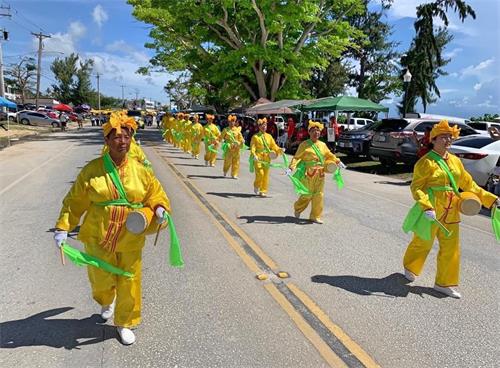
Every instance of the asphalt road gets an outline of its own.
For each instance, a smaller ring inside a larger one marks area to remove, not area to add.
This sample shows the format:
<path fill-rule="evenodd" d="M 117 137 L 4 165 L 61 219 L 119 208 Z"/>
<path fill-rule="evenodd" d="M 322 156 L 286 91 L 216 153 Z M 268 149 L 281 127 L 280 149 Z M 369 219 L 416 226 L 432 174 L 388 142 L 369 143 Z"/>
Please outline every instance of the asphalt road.
<path fill-rule="evenodd" d="M 296 197 L 288 180 L 279 170 L 273 171 L 269 198 L 258 198 L 253 195 L 253 177 L 248 171 L 247 154 L 242 155 L 240 180 L 222 178 L 221 160 L 215 168 L 205 168 L 201 160 L 195 160 L 160 141 L 158 130 L 147 130 L 140 135 L 146 153 L 172 202 L 175 222 L 183 247 L 186 267 L 180 271 L 167 266 L 167 234 L 155 248 L 150 238 L 144 252 L 143 323 L 137 331 L 138 342 L 129 348 L 120 344 L 112 327 L 101 322 L 97 314 L 99 309 L 90 296 L 85 270 L 72 265 L 61 266 L 51 233 L 63 197 L 83 165 L 98 155 L 103 140 L 96 128 L 76 133 L 58 133 L 42 139 L 12 146 L 0 152 L 1 259 L 0 275 L 2 279 L 0 332 L 1 336 L 0 364 L 4 366 L 31 367 L 39 366 L 110 367 L 318 367 L 331 365 L 401 367 L 497 367 L 499 354 L 499 292 L 495 285 L 499 275 L 500 257 L 486 216 L 466 217 L 462 229 L 462 300 L 443 298 L 432 290 L 436 251 L 431 252 L 423 275 L 411 286 L 400 276 L 402 255 L 411 236 L 401 232 L 401 222 L 412 203 L 407 182 L 347 170 L 344 175 L 346 187 L 340 192 L 330 180 L 326 187 L 324 226 L 294 219 L 292 204 Z M 281 280 L 275 274 L 283 269 L 292 277 Z M 261 282 L 254 277 L 261 272 L 270 278 Z M 294 300 L 294 295 L 302 298 L 304 305 Z M 350 351 L 342 356 L 342 345 Z M 333 346 L 335 355 L 327 350 Z"/>

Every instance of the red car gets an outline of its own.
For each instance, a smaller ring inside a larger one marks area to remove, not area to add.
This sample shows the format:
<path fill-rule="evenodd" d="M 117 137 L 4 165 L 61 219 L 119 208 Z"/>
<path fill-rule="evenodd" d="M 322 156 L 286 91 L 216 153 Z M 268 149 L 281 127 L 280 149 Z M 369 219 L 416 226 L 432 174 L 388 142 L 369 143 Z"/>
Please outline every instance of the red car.
<path fill-rule="evenodd" d="M 39 109 L 38 112 L 41 113 L 42 113 L 53 119 L 57 119 L 59 118 L 59 114 L 56 112 L 51 110 L 43 109 Z"/>

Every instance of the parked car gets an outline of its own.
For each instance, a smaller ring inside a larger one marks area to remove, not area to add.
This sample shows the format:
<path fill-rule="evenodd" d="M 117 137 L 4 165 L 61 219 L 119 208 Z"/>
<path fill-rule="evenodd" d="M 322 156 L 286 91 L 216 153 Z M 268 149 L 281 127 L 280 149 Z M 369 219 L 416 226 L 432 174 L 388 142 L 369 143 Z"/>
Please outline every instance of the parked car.
<path fill-rule="evenodd" d="M 500 123 L 491 122 L 483 121 L 473 121 L 475 122 L 471 122 L 467 123 L 467 125 L 474 129 L 480 134 L 486 136 L 490 136 L 488 130 L 490 127 L 494 127 L 498 129 L 500 129 Z"/>
<path fill-rule="evenodd" d="M 339 126 L 342 127 L 343 131 L 352 130 L 363 128 L 364 128 L 368 125 L 373 123 L 374 121 L 370 119 L 360 118 L 350 118 L 348 123 L 340 123 Z"/>
<path fill-rule="evenodd" d="M 385 166 L 390 166 L 396 163 L 401 162 L 409 164 L 414 164 L 417 160 L 417 139 L 423 137 L 426 128 L 431 127 L 440 121 L 436 120 L 406 118 L 390 118 L 388 119 L 383 119 L 381 124 L 374 129 L 374 134 L 370 144 L 369 153 L 371 156 L 378 157 L 380 162 Z M 479 133 L 464 123 L 449 120 L 451 126 L 457 125 L 461 129 L 460 136 L 465 136 Z"/>
<path fill-rule="evenodd" d="M 53 119 L 58 119 L 59 117 L 59 113 L 55 111 L 46 109 L 40 109 L 36 112 L 42 113 Z"/>
<path fill-rule="evenodd" d="M 285 120 L 282 115 L 279 115 L 275 116 L 274 120 L 276 124 L 278 129 L 281 131 L 283 131 L 285 128 Z"/>
<path fill-rule="evenodd" d="M 24 125 L 48 126 L 56 127 L 60 127 L 60 121 L 56 119 L 51 118 L 46 115 L 42 113 L 37 112 L 28 110 L 18 112 L 17 116 L 18 122 Z"/>
<path fill-rule="evenodd" d="M 496 167 L 500 167 L 500 140 L 494 140 L 493 138 L 484 136 L 470 136 L 456 140 L 451 146 L 449 151 L 461 159 L 466 169 L 472 176 L 475 182 L 482 187 L 486 186 L 489 178 L 493 175 Z"/>
<path fill-rule="evenodd" d="M 355 156 L 360 155 L 369 156 L 370 143 L 373 137 L 375 128 L 382 123 L 380 122 L 372 122 L 362 128 L 351 130 L 345 131 L 341 133 L 338 140 L 336 149 L 340 152 Z"/>

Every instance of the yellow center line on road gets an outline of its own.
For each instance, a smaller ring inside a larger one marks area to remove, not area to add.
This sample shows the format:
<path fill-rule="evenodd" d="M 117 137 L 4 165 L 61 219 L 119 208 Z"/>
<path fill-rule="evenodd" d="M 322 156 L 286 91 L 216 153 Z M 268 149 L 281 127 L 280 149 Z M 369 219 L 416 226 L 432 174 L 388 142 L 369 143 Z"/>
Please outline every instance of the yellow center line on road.
<path fill-rule="evenodd" d="M 0 191 L 0 195 L 1 195 L 13 187 L 33 173 L 41 168 L 45 166 L 65 153 L 75 145 L 76 144 L 72 144 L 65 149 L 49 159 L 40 165 L 32 169 Z"/>
<path fill-rule="evenodd" d="M 277 303 L 289 316 L 303 334 L 311 343 L 330 366 L 335 367 L 360 367 L 379 368 L 378 364 L 338 326 L 333 323 L 329 318 L 306 294 L 293 284 L 284 282 L 276 276 L 278 268 L 276 263 L 236 224 L 228 219 L 227 215 L 212 204 L 194 184 L 175 168 L 175 164 L 161 154 L 156 146 L 153 151 L 159 158 L 163 160 L 184 188 L 201 208 L 207 213 L 231 247 L 251 271 L 257 274 L 265 272 L 273 276 L 270 281 L 264 283 L 264 287 Z"/>

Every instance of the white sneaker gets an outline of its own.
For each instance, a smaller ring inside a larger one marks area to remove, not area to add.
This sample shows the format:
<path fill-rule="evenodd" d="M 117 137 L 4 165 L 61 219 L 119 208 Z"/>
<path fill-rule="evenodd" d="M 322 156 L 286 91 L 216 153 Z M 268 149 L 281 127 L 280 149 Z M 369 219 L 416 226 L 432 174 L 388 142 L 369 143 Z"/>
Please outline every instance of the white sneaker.
<path fill-rule="evenodd" d="M 260 192 L 258 188 L 254 187 L 254 193 L 257 195 L 259 195 Z"/>
<path fill-rule="evenodd" d="M 407 280 L 411 282 L 415 281 L 416 277 L 416 275 L 410 271 L 406 269 L 404 269 L 404 276 Z"/>
<path fill-rule="evenodd" d="M 263 192 L 259 192 L 259 196 L 262 197 L 267 197 L 267 194 Z"/>
<path fill-rule="evenodd" d="M 108 320 L 109 319 L 113 316 L 115 307 L 115 303 L 113 300 L 113 303 L 107 306 L 102 306 L 101 311 L 101 316 L 104 320 Z"/>
<path fill-rule="evenodd" d="M 434 290 L 453 298 L 459 299 L 461 298 L 461 294 L 453 287 L 442 287 L 438 285 L 434 285 Z"/>
<path fill-rule="evenodd" d="M 210 165 L 211 167 L 215 167 L 215 163 L 211 163 Z"/>
<path fill-rule="evenodd" d="M 311 219 L 312 222 L 318 224 L 322 224 L 324 223 L 323 220 L 322 220 L 318 218 L 319 219 Z"/>
<path fill-rule="evenodd" d="M 297 211 L 294 211 L 294 217 L 296 218 L 300 218 L 300 215 L 301 213 Z"/>
<path fill-rule="evenodd" d="M 123 344 L 126 345 L 130 345 L 134 343 L 135 343 L 136 339 L 135 335 L 131 329 L 123 327 L 117 327 L 117 331 Z"/>
<path fill-rule="evenodd" d="M 232 179 L 238 179 L 238 176 L 232 176 Z"/>

